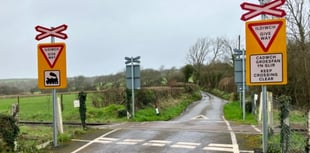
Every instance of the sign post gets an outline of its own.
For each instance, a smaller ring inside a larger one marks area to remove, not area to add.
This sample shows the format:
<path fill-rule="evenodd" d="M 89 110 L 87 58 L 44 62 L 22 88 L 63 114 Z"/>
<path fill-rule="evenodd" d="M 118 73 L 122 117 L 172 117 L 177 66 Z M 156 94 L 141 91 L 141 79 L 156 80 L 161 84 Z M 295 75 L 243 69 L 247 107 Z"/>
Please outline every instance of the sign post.
<path fill-rule="evenodd" d="M 285 11 L 280 8 L 285 2 L 285 0 L 260 0 L 260 5 L 248 3 L 245 2 L 240 5 L 243 10 L 249 11 L 241 16 L 241 20 L 246 21 L 255 17 L 262 14 L 262 20 L 260 21 L 246 22 L 246 58 L 248 59 L 246 63 L 246 70 L 247 74 L 246 81 L 247 85 L 262 85 L 262 100 L 263 98 L 262 107 L 263 121 L 262 125 L 263 133 L 262 139 L 263 145 L 263 153 L 267 152 L 268 146 L 267 144 L 268 140 L 268 131 L 267 122 L 268 118 L 267 113 L 267 85 L 283 85 L 287 84 L 286 43 L 285 19 L 265 20 L 267 15 L 275 16 L 280 18 L 286 15 Z"/>
<path fill-rule="evenodd" d="M 132 89 L 132 117 L 134 117 L 135 111 L 135 100 L 134 89 L 140 89 L 140 68 L 138 64 L 140 63 L 139 58 L 140 60 L 140 56 L 138 56 L 134 58 L 133 57 L 129 58 L 130 57 L 125 57 L 126 62 L 124 63 L 127 64 L 131 63 L 131 65 L 130 67 L 126 67 L 126 77 L 127 79 L 131 79 L 131 87 L 129 84 L 127 80 L 127 87 Z M 137 63 L 135 66 L 134 63 Z M 130 73 L 127 73 L 128 72 Z"/>
<path fill-rule="evenodd" d="M 53 139 L 54 147 L 58 146 L 57 141 L 57 119 L 58 109 L 57 105 L 56 88 L 66 88 L 67 84 L 66 77 L 66 48 L 65 43 L 55 43 L 55 37 L 62 39 L 67 39 L 67 35 L 63 31 L 67 29 L 67 25 L 64 24 L 55 28 L 48 28 L 40 26 L 35 26 L 35 30 L 41 34 L 36 35 L 35 39 L 39 41 L 48 37 L 51 37 L 51 44 L 38 44 L 38 87 L 42 89 L 48 89 L 52 88 L 53 110 Z"/>
<path fill-rule="evenodd" d="M 245 105 L 245 92 L 246 88 L 245 83 L 245 55 L 244 50 L 234 49 L 234 56 L 235 54 L 234 63 L 234 69 L 235 73 L 234 78 L 235 76 L 235 82 L 237 85 L 237 89 L 240 94 L 240 104 L 242 108 L 243 119 L 244 121 L 246 116 Z"/>

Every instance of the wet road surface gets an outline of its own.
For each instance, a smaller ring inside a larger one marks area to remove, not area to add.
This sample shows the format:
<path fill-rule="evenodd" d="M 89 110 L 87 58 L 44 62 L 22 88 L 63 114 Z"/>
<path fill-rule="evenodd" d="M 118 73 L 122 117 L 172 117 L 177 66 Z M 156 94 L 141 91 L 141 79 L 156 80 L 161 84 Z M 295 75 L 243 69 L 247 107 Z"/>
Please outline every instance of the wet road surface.
<path fill-rule="evenodd" d="M 130 122 L 101 128 L 106 129 L 111 129 L 90 139 L 74 139 L 73 141 L 79 145 L 67 152 L 78 153 L 157 153 L 210 153 L 231 152 L 235 153 L 244 152 L 254 152 L 249 150 L 243 150 L 239 147 L 236 136 L 236 133 L 253 133 L 259 134 L 260 130 L 248 125 L 241 125 L 231 126 L 229 122 L 224 119 L 222 111 L 223 105 L 227 102 L 210 94 L 203 93 L 203 98 L 199 101 L 195 102 L 179 117 L 171 121 L 140 122 L 136 123 Z"/>

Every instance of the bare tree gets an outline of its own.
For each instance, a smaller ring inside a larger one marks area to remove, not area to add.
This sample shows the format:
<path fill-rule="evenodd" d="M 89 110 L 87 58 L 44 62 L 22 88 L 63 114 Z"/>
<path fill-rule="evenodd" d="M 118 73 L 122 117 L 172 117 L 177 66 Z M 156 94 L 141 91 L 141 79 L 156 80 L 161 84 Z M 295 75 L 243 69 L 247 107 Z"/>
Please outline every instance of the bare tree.
<path fill-rule="evenodd" d="M 310 73 L 309 68 L 310 64 L 308 60 L 310 57 L 310 42 L 309 38 L 310 34 L 310 17 L 309 12 L 310 2 L 303 0 L 286 0 L 287 20 L 287 26 L 288 32 L 287 33 L 289 38 L 288 51 L 288 60 L 292 63 L 290 63 L 288 68 L 291 72 L 289 73 L 292 83 L 288 82 L 293 89 L 294 98 L 297 102 L 303 108 L 307 108 L 308 114 L 308 148 L 310 153 L 310 110 L 309 106 L 310 100 L 310 83 L 309 79 Z"/>
<path fill-rule="evenodd" d="M 189 50 L 189 54 L 187 54 L 187 60 L 190 64 L 198 66 L 203 64 L 205 62 L 207 54 L 210 52 L 211 40 L 208 38 L 199 38 L 196 42 Z"/>
<path fill-rule="evenodd" d="M 229 65 L 233 66 L 234 56 L 234 49 L 239 48 L 241 47 L 239 47 L 240 45 L 240 41 L 238 44 L 238 42 L 240 38 L 240 35 L 238 39 L 222 38 L 223 48 L 223 62 L 226 63 L 231 64 Z"/>
<path fill-rule="evenodd" d="M 213 64 L 219 61 L 220 62 L 228 63 L 233 59 L 229 59 L 233 57 L 233 47 L 236 43 L 234 41 L 224 37 L 218 37 L 214 39 L 212 39 L 205 37 L 206 38 L 201 38 L 197 40 L 197 41 L 190 49 L 188 54 L 186 58 L 188 62 L 188 63 L 192 65 L 194 69 L 194 78 L 196 81 L 200 79 L 200 74 L 202 70 L 202 66 L 205 64 Z"/>
<path fill-rule="evenodd" d="M 187 55 L 186 60 L 192 65 L 193 65 L 195 72 L 195 79 L 196 81 L 199 80 L 201 68 L 206 60 L 206 58 L 209 52 L 210 52 L 211 40 L 208 38 L 199 38 L 194 45 L 189 49 L 189 53 Z"/>
<path fill-rule="evenodd" d="M 217 62 L 216 61 L 220 57 L 224 55 L 225 51 L 224 50 L 224 39 L 219 37 L 218 37 L 212 41 L 212 45 L 213 44 L 211 48 L 211 49 L 213 56 L 210 62 L 213 63 Z"/>
<path fill-rule="evenodd" d="M 288 74 L 291 75 L 293 85 L 292 85 L 295 94 L 294 99 L 300 104 L 304 104 L 304 106 L 308 106 L 310 99 L 310 83 L 309 79 L 310 73 L 309 68 L 310 64 L 308 60 L 310 58 L 309 45 L 310 41 L 309 40 L 310 29 L 309 20 L 309 9 L 310 5 L 309 2 L 302 0 L 287 0 L 286 4 L 287 14 L 288 38 L 289 36 L 288 43 L 289 41 L 288 50 L 288 58 L 291 63 L 289 64 L 289 68 L 292 72 Z"/>

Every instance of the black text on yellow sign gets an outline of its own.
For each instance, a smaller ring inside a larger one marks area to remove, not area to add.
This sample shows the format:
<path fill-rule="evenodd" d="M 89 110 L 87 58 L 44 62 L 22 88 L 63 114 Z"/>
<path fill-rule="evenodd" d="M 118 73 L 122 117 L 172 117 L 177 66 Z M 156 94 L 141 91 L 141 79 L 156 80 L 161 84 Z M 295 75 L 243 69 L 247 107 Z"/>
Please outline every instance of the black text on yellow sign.
<path fill-rule="evenodd" d="M 65 88 L 67 87 L 67 83 L 66 62 L 66 47 L 65 43 L 41 43 L 43 44 L 38 44 L 37 48 L 38 62 L 38 88 L 42 89 L 61 88 Z"/>
<path fill-rule="evenodd" d="M 287 84 L 287 68 L 286 33 L 286 23 L 285 19 L 271 19 L 273 20 L 268 20 L 252 21 L 246 22 L 246 85 L 283 85 Z"/>

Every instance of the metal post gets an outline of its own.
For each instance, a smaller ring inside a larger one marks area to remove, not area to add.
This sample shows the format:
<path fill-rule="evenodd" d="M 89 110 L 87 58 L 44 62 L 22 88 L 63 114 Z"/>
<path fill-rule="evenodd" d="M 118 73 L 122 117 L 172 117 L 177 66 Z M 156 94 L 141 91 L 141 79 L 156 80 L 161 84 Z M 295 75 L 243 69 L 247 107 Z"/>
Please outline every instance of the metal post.
<path fill-rule="evenodd" d="M 134 100 L 135 102 L 134 87 L 134 66 L 133 61 L 134 63 L 133 58 L 132 56 L 131 58 L 131 71 L 132 85 L 131 83 L 132 87 L 131 85 L 132 89 L 132 117 L 136 116 L 135 115 L 135 111 L 134 106 L 135 108 L 135 104 Z"/>
<path fill-rule="evenodd" d="M 240 109 L 242 109 L 242 92 L 239 92 L 240 105 Z M 240 90 L 242 90 L 241 88 Z"/>
<path fill-rule="evenodd" d="M 262 139 L 263 145 L 263 153 L 267 153 L 268 149 L 268 130 L 267 123 L 268 119 L 267 112 L 267 87 L 266 85 L 262 85 L 262 97 L 263 95 L 262 100 L 263 98 L 262 105 L 262 125 L 263 135 Z M 260 5 L 264 5 L 266 3 L 271 1 L 269 0 L 259 0 L 260 4 Z M 264 20 L 268 18 L 267 15 L 263 14 L 261 17 L 262 20 Z"/>
<path fill-rule="evenodd" d="M 58 146 L 57 145 L 57 133 L 58 135 L 57 131 L 56 116 L 57 118 L 56 114 L 57 116 L 57 109 L 56 111 L 57 107 L 56 104 L 57 100 L 56 95 L 56 89 L 53 89 L 52 91 L 52 95 L 53 99 L 52 97 L 53 103 L 53 137 L 54 147 Z"/>
<path fill-rule="evenodd" d="M 245 105 L 245 57 L 244 50 L 242 50 L 242 94 L 243 108 L 243 119 L 244 121 L 246 116 Z"/>
<path fill-rule="evenodd" d="M 56 90 L 55 88 L 52 90 L 52 94 L 53 108 L 53 137 L 54 147 L 57 147 L 58 143 L 57 145 L 57 126 L 56 122 L 57 118 L 57 107 L 56 103 L 57 104 Z M 55 43 L 55 37 L 51 37 L 51 43 Z"/>
<path fill-rule="evenodd" d="M 263 131 L 263 153 L 267 153 L 268 145 L 268 135 L 267 122 L 268 118 L 267 113 L 267 89 L 266 85 L 263 85 L 262 88 L 262 93 L 263 97 L 261 98 L 263 98 L 262 109 L 263 120 L 261 121 L 263 121 L 262 125 Z"/>

